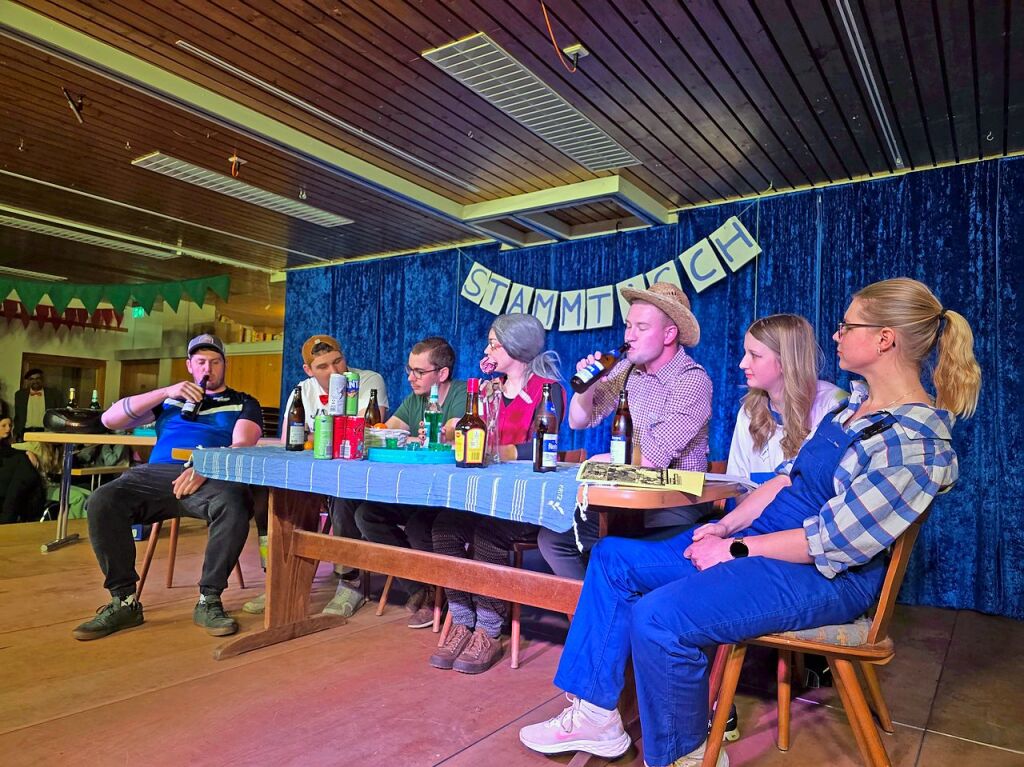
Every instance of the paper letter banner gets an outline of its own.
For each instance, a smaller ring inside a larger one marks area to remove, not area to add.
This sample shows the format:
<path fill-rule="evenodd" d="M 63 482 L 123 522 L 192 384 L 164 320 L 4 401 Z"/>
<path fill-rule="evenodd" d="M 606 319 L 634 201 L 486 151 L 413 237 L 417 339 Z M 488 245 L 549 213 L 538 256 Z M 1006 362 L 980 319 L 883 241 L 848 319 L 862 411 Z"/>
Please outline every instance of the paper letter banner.
<path fill-rule="evenodd" d="M 550 330 L 554 324 L 554 320 L 559 298 L 558 291 L 537 288 L 535 292 L 535 298 L 532 313 L 542 324 L 546 330 Z"/>
<path fill-rule="evenodd" d="M 709 237 L 716 248 L 734 273 L 742 266 L 759 254 L 762 250 L 737 217 L 733 216 Z"/>
<path fill-rule="evenodd" d="M 673 259 L 646 273 L 646 278 L 649 285 L 653 285 L 658 282 L 665 282 L 670 283 L 682 289 L 682 285 Z"/>
<path fill-rule="evenodd" d="M 504 307 L 505 300 L 508 294 L 511 281 L 495 272 L 491 272 L 485 292 L 484 298 L 480 301 L 480 307 L 496 315 L 501 314 Z"/>
<path fill-rule="evenodd" d="M 621 291 L 625 288 L 632 288 L 640 290 L 644 290 L 647 286 L 642 275 L 636 275 L 620 282 L 616 283 L 616 294 L 623 322 L 625 322 L 629 309 L 630 304 L 622 296 Z"/>
<path fill-rule="evenodd" d="M 529 314 L 531 307 L 534 289 L 529 286 L 513 283 L 509 292 L 509 301 L 505 311 L 508 313 L 518 313 Z"/>
<path fill-rule="evenodd" d="M 685 270 L 696 291 L 701 292 L 707 287 L 725 277 L 726 273 L 716 257 L 709 241 L 705 238 L 679 256 Z"/>
<path fill-rule="evenodd" d="M 479 264 L 473 263 L 462 288 L 461 295 L 474 303 L 479 305 L 484 297 L 485 290 L 489 282 L 491 275 L 491 271 Z"/>
<path fill-rule="evenodd" d="M 586 290 L 586 329 L 609 327 L 613 324 L 614 314 L 613 289 L 612 284 Z"/>
<path fill-rule="evenodd" d="M 586 310 L 585 300 L 587 290 L 576 290 L 574 291 L 562 291 L 560 295 L 559 318 L 559 330 L 566 331 L 583 330 L 586 326 L 585 318 Z"/>

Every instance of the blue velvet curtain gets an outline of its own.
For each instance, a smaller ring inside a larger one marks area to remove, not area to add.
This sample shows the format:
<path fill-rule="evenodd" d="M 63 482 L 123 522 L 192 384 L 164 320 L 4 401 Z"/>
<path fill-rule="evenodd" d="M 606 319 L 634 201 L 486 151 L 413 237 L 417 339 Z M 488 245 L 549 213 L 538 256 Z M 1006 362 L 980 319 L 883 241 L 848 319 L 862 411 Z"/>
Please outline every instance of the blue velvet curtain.
<path fill-rule="evenodd" d="M 985 384 L 977 415 L 957 425 L 954 442 L 960 459 L 961 482 L 936 503 L 911 562 L 902 596 L 908 602 L 973 609 L 1024 619 L 1024 523 L 1022 475 L 1009 464 L 1021 449 L 1022 415 L 1009 398 L 1020 386 L 1018 325 L 1024 264 L 1018 254 L 1024 246 L 1024 159 L 1006 159 L 776 197 L 753 204 L 736 203 L 681 213 L 678 225 L 507 252 L 490 245 L 289 273 L 287 289 L 283 393 L 302 377 L 299 347 L 310 334 L 327 331 L 341 340 L 351 365 L 379 371 L 385 377 L 393 409 L 409 391 L 401 368 L 413 343 L 429 334 L 445 335 L 457 351 L 456 376 L 475 376 L 492 316 L 458 295 L 472 260 L 520 283 L 562 290 L 611 284 L 666 262 L 717 228 L 728 216 L 739 215 L 764 249 L 758 260 L 690 299 L 702 327 L 702 341 L 691 353 L 707 370 L 715 385 L 711 458 L 725 458 L 744 382 L 738 370 L 744 328 L 756 317 L 782 311 L 806 315 L 815 326 L 826 358 L 823 377 L 849 385 L 837 367 L 831 335 L 854 290 L 875 280 L 906 274 L 930 284 L 944 304 L 963 313 L 973 326 Z M 549 335 L 549 347 L 560 352 L 566 377 L 584 354 L 620 344 L 622 327 Z M 561 444 L 594 453 L 607 451 L 608 425 L 584 433 L 563 429 Z"/>

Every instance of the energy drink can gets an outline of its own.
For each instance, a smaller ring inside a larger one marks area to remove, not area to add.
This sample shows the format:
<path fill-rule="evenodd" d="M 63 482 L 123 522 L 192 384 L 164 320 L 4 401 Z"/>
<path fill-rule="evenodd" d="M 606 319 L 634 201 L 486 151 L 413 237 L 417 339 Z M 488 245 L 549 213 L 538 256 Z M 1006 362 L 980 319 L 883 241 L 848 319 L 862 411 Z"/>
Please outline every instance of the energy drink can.
<path fill-rule="evenodd" d="M 359 399 L 360 377 L 358 373 L 349 371 L 344 374 L 346 380 L 345 415 L 352 416 L 357 416 L 359 409 Z"/>
<path fill-rule="evenodd" d="M 332 373 L 329 380 L 327 408 L 326 413 L 332 416 L 345 415 L 345 409 L 347 381 L 346 374 Z"/>
<path fill-rule="evenodd" d="M 314 459 L 332 459 L 333 435 L 333 418 L 322 410 L 317 413 L 314 419 L 314 424 L 313 455 Z"/>

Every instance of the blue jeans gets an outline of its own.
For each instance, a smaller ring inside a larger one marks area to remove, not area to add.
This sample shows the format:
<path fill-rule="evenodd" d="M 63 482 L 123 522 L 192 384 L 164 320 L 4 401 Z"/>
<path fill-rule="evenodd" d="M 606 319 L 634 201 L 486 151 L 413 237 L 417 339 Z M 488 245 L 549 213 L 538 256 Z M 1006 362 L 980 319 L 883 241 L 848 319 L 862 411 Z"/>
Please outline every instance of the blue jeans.
<path fill-rule="evenodd" d="M 593 548 L 582 592 L 554 682 L 559 687 L 600 707 L 615 708 L 623 687 L 626 661 L 632 655 L 647 762 L 653 765 L 668 764 L 699 746 L 707 737 L 709 652 L 717 645 L 732 643 L 763 634 L 853 621 L 875 602 L 885 570 L 882 558 L 829 580 L 813 566 L 754 557 L 731 560 L 700 572 L 682 555 L 693 536 L 689 530 L 658 542 L 606 537 Z"/>

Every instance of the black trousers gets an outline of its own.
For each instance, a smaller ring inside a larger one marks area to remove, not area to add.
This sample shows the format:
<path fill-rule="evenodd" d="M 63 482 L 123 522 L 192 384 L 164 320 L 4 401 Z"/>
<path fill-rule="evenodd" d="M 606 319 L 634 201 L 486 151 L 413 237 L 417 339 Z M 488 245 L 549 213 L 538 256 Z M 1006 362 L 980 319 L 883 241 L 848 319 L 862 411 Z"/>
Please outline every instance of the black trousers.
<path fill-rule="evenodd" d="M 365 501 L 359 503 L 355 516 L 359 531 L 368 541 L 427 552 L 433 551 L 431 533 L 434 520 L 438 513 L 437 509 L 425 506 L 380 503 Z M 422 589 L 424 584 L 396 577 L 396 580 L 409 596 Z"/>
<path fill-rule="evenodd" d="M 228 578 L 244 546 L 253 509 L 251 493 L 247 485 L 208 479 L 195 493 L 179 500 L 174 497 L 172 482 L 183 471 L 180 464 L 145 464 L 133 468 L 115 480 L 103 485 L 91 494 L 87 502 L 87 511 L 90 539 L 100 567 L 105 576 L 104 585 L 113 596 L 122 598 L 134 593 L 138 575 L 135 568 L 136 546 L 130 529 L 133 524 L 146 524 L 181 516 L 203 519 L 209 524 L 208 541 L 199 587 L 203 595 L 219 595 L 227 586 Z"/>

